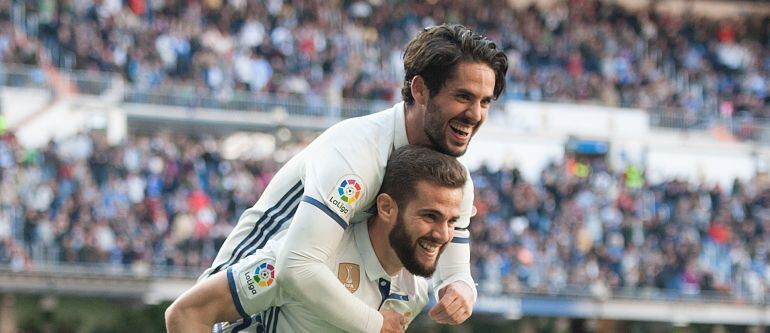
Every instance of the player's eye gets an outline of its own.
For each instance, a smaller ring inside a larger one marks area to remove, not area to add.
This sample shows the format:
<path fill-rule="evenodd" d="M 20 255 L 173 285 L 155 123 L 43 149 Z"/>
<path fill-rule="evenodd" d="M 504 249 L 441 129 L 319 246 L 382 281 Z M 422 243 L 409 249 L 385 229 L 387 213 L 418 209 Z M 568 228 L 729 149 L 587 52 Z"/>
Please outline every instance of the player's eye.
<path fill-rule="evenodd" d="M 457 94 L 456 96 L 458 100 L 464 101 L 468 101 L 470 100 L 470 96 L 466 94 Z"/>

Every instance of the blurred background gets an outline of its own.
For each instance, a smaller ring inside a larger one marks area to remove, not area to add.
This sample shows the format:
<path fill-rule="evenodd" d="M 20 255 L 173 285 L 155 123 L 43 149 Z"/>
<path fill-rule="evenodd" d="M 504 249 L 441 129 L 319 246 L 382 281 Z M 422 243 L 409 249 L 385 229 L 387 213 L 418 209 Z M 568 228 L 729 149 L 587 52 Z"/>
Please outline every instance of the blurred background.
<path fill-rule="evenodd" d="M 164 332 L 163 311 L 210 263 L 243 210 L 254 204 L 277 169 L 324 129 L 342 119 L 377 112 L 399 101 L 403 77 L 402 48 L 421 28 L 445 22 L 464 24 L 497 42 L 510 58 L 507 86 L 464 158 L 472 171 L 478 214 L 472 219 L 472 267 L 480 295 L 472 319 L 460 326 L 438 326 L 422 315 L 409 332 L 770 332 L 770 45 L 770 3 L 762 1 L 694 0 L 499 0 L 475 2 L 434 0 L 409 1 L 391 0 L 0 0 L 0 333 L 43 332 Z"/>

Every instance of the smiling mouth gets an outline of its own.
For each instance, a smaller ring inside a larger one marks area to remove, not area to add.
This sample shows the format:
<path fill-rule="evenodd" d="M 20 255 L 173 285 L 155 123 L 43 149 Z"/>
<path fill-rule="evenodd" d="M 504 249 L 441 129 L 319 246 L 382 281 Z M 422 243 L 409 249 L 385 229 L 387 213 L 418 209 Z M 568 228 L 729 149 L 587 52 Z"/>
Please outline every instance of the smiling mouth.
<path fill-rule="evenodd" d="M 449 126 L 455 134 L 457 134 L 459 137 L 464 138 L 468 137 L 472 131 L 473 127 L 469 125 L 468 125 L 455 122 L 449 124 Z"/>
<path fill-rule="evenodd" d="M 428 253 L 428 254 L 433 255 L 437 254 L 440 248 L 440 244 L 432 242 L 425 240 L 419 240 L 418 243 L 419 246 Z"/>

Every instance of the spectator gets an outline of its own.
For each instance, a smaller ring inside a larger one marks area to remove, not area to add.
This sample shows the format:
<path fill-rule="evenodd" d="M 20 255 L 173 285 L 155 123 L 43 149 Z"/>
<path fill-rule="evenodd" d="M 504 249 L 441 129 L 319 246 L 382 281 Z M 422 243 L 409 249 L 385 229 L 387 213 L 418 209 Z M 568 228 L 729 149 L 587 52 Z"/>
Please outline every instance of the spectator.
<path fill-rule="evenodd" d="M 349 2 L 345 8 L 334 3 L 297 1 L 168 1 L 162 2 L 86 0 L 71 4 L 6 3 L 0 14 L 11 11 L 13 6 L 26 6 L 27 22 L 40 22 L 38 26 L 4 24 L 0 29 L 0 56 L 4 63 L 38 64 L 37 54 L 50 54 L 52 63 L 65 69 L 93 69 L 123 73 L 136 91 L 178 91 L 182 85 L 195 92 L 200 81 L 209 96 L 225 98 L 239 91 L 306 96 L 311 99 L 322 96 L 334 101 L 342 97 L 395 101 L 401 86 L 400 46 L 421 27 L 446 21 L 460 21 L 498 40 L 511 58 L 509 89 L 503 98 L 597 103 L 614 106 L 639 107 L 692 119 L 690 125 L 708 117 L 734 117 L 748 120 L 769 117 L 766 101 L 770 67 L 767 32 L 770 22 L 759 15 L 739 19 L 710 19 L 687 15 L 673 15 L 650 8 L 631 10 L 609 2 L 562 0 L 545 6 L 516 9 L 505 0 L 496 0 L 483 7 L 457 0 L 442 0 L 433 7 L 420 3 L 391 1 Z M 738 122 L 734 133 L 744 138 L 756 138 L 758 134 L 749 121 Z"/>
<path fill-rule="evenodd" d="M 494 294 L 533 290 L 550 293 L 585 287 L 602 297 L 619 288 L 645 289 L 656 288 L 687 295 L 719 292 L 745 301 L 764 293 L 770 283 L 765 242 L 770 226 L 766 212 L 770 201 L 770 184 L 760 179 L 745 183 L 736 181 L 730 190 L 674 180 L 653 184 L 646 182 L 643 169 L 631 165 L 615 172 L 600 161 L 585 161 L 572 157 L 546 166 L 535 183 L 523 179 L 517 170 L 493 170 L 483 167 L 471 173 L 476 187 L 476 214 L 472 221 L 472 270 L 482 287 L 479 292 Z M 149 136 L 131 136 L 125 143 L 110 148 L 102 135 L 82 133 L 61 142 L 25 152 L 9 136 L 0 143 L 0 251 L 0 262 L 19 270 L 43 261 L 67 263 L 105 263 L 145 272 L 152 266 L 206 268 L 236 222 L 235 218 L 259 196 L 278 166 L 310 139 L 300 136 L 276 140 L 277 150 L 254 159 L 224 159 L 220 153 L 224 141 L 206 137 L 199 139 L 160 133 Z"/>

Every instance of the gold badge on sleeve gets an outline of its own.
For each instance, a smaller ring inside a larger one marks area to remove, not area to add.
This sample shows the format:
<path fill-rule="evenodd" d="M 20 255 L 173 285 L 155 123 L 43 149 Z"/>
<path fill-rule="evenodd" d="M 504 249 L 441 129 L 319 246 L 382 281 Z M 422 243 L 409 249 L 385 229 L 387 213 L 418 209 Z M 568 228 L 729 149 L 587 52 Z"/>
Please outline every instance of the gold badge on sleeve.
<path fill-rule="evenodd" d="M 348 263 L 339 263 L 338 272 L 338 278 L 341 283 L 352 293 L 358 290 L 360 283 L 360 268 L 358 264 Z"/>

